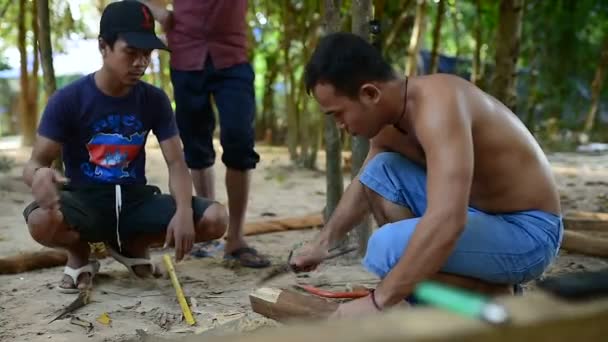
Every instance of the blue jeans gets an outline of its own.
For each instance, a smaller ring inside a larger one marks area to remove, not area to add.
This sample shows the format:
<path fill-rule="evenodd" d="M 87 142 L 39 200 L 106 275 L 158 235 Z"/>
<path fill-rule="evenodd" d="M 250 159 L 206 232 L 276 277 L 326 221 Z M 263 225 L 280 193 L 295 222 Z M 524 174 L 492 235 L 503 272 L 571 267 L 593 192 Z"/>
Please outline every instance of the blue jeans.
<path fill-rule="evenodd" d="M 562 217 L 550 213 L 536 210 L 521 211 L 504 214 L 491 214 L 469 207 L 466 225 L 451 254 L 441 269 L 441 272 L 470 277 L 497 284 L 519 284 L 538 278 L 557 256 L 563 233 Z M 410 209 L 416 218 L 407 219 L 387 224 L 374 232 L 368 242 L 367 253 L 362 264 L 371 272 L 383 278 L 399 261 L 427 206 L 426 174 L 424 169 L 397 153 L 385 152 L 370 160 L 360 176 L 361 183 L 387 200 Z"/>

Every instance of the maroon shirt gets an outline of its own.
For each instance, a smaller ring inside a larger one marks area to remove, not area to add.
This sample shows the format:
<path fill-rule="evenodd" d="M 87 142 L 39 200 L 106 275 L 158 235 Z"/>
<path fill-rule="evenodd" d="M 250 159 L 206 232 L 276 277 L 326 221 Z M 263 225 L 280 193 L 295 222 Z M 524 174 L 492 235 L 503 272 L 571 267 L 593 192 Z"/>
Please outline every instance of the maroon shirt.
<path fill-rule="evenodd" d="M 171 67 L 178 70 L 202 70 L 209 53 L 216 68 L 223 68 L 248 61 L 247 56 L 247 26 L 246 22 L 247 0 L 173 0 L 173 25 L 167 36 L 168 44 L 171 51 Z"/>

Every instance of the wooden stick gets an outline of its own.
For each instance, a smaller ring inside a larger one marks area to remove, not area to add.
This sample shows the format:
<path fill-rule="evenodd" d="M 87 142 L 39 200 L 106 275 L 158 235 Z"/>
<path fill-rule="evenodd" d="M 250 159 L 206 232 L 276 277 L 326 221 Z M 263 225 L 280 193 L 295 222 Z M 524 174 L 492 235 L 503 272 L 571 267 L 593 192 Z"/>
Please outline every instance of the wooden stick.
<path fill-rule="evenodd" d="M 65 251 L 48 249 L 38 252 L 30 252 L 22 253 L 4 258 L 0 258 L 0 274 L 16 274 L 34 270 L 64 265 L 67 260 L 67 255 Z M 321 214 L 311 214 L 296 217 L 292 217 L 280 219 L 274 219 L 257 222 L 251 222 L 246 224 L 244 230 L 244 234 L 248 236 L 291 230 L 308 229 L 324 225 Z M 102 259 L 108 256 L 107 251 L 96 254 L 97 258 Z"/>
<path fill-rule="evenodd" d="M 188 304 L 183 293 L 182 289 L 176 274 L 175 269 L 172 263 L 171 258 L 168 253 L 163 255 L 163 260 L 171 279 L 171 281 L 175 290 L 178 301 L 180 305 L 186 321 L 190 325 L 194 325 L 195 321 L 193 317 Z"/>
<path fill-rule="evenodd" d="M 579 231 L 598 231 L 608 232 L 608 213 L 583 212 L 579 211 L 569 211 L 564 216 L 564 226 L 566 230 Z"/>
<path fill-rule="evenodd" d="M 249 295 L 252 310 L 262 315 L 280 322 L 285 322 L 295 320 L 314 320 L 326 318 L 337 309 L 338 303 L 329 301 L 315 296 L 306 295 L 292 290 L 264 287 L 256 290 Z"/>
<path fill-rule="evenodd" d="M 591 256 L 604 257 L 608 257 L 608 239 L 604 238 L 600 238 L 574 231 L 565 230 L 562 243 L 562 248 L 568 251 Z"/>

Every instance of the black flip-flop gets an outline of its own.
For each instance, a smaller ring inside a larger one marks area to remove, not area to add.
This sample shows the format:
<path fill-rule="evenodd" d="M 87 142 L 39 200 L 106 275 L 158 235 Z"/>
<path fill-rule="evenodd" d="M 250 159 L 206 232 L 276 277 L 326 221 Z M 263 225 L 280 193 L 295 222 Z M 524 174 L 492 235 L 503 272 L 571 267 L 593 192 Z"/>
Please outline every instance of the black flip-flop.
<path fill-rule="evenodd" d="M 256 268 L 264 268 L 270 266 L 271 262 L 267 259 L 259 254 L 258 251 L 253 248 L 249 247 L 242 247 L 224 256 L 224 260 L 231 260 L 238 261 L 241 265 L 245 267 Z M 249 254 L 254 256 L 259 261 L 250 260 L 246 258 L 241 258 L 245 254 Z"/>

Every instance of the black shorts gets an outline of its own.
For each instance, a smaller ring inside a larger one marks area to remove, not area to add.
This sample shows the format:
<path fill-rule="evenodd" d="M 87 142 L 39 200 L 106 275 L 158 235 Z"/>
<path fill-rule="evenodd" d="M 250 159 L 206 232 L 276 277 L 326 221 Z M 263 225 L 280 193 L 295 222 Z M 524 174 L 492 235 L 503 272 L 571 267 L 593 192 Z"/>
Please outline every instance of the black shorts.
<path fill-rule="evenodd" d="M 75 228 L 80 234 L 82 240 L 89 242 L 107 242 L 115 245 L 116 239 L 116 194 L 114 185 L 90 185 L 75 187 L 67 185 L 62 188 L 60 194 L 60 209 L 67 224 Z M 149 185 L 121 185 L 122 203 L 119 219 L 119 227 L 120 237 L 123 241 L 145 234 L 157 234 L 165 231 L 176 210 L 175 202 L 172 196 L 167 194 L 162 194 L 158 187 Z M 206 209 L 215 202 L 204 198 L 192 196 L 193 219 L 197 223 L 202 217 Z M 40 206 L 35 202 L 31 202 L 24 210 L 23 214 L 26 222 L 30 213 Z"/>

